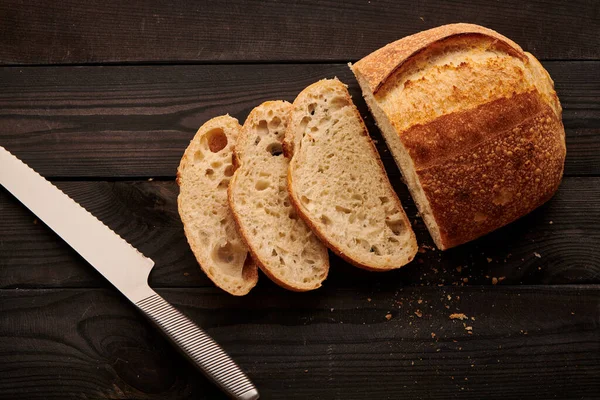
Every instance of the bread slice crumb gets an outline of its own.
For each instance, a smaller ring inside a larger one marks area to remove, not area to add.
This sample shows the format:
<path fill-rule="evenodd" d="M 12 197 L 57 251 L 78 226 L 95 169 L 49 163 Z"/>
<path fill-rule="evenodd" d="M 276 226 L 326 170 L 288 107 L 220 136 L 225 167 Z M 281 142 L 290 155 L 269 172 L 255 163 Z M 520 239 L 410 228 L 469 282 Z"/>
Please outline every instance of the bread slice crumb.
<path fill-rule="evenodd" d="M 379 155 L 345 85 L 336 79 L 318 81 L 304 89 L 294 100 L 290 123 L 284 139 L 284 153 L 291 158 L 288 173 L 288 190 L 292 201 L 300 216 L 320 239 L 335 253 L 357 267 L 374 271 L 384 271 L 399 268 L 413 260 L 418 249 L 415 236 L 402 205 L 390 183 Z"/>

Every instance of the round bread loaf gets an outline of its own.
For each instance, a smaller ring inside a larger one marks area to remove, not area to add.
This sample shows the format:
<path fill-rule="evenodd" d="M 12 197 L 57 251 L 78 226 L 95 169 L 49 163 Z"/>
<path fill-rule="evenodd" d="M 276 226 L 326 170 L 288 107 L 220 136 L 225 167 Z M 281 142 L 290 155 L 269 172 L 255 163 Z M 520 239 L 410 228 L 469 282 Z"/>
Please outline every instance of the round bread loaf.
<path fill-rule="evenodd" d="M 561 118 L 562 110 L 550 76 L 534 56 L 522 50 L 516 43 L 492 30 L 472 24 L 452 24 L 425 31 L 391 43 L 364 58 L 351 67 L 362 89 L 363 94 L 402 173 L 421 214 L 437 246 L 446 249 L 467 242 L 490 232 L 528 213 L 548 200 L 556 192 L 562 177 L 566 150 L 564 129 Z"/>

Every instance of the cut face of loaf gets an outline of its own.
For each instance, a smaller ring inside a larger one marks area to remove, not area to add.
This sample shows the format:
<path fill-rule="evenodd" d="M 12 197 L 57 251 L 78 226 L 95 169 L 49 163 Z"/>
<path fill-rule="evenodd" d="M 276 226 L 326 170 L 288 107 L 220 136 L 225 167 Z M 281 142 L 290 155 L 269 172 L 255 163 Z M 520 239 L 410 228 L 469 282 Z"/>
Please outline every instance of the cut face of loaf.
<path fill-rule="evenodd" d="M 239 167 L 236 171 L 229 186 L 229 203 L 241 233 L 261 270 L 276 283 L 287 289 L 297 291 L 305 291 L 319 288 L 328 273 L 329 265 L 327 249 L 297 215 L 290 202 L 287 187 L 287 174 L 289 161 L 282 154 L 282 142 L 288 123 L 291 104 L 283 101 L 271 101 L 262 104 L 252 111 L 245 122 L 235 148 L 235 154 Z"/>
<path fill-rule="evenodd" d="M 288 174 L 288 188 L 291 200 L 304 220 L 330 249 L 354 265 L 368 270 L 383 271 L 401 267 L 412 260 L 417 250 L 415 236 L 398 198 L 391 186 L 377 152 L 344 84 L 336 79 L 319 81 L 303 90 L 294 101 L 290 124 L 286 133 L 284 148 L 287 156 L 291 158 Z"/>
<path fill-rule="evenodd" d="M 227 188 L 234 171 L 232 163 L 233 147 L 241 129 L 237 120 L 227 115 L 211 119 L 200 128 L 186 150 L 178 168 L 177 181 L 180 187 L 180 193 L 178 197 L 178 208 L 188 242 L 202 269 L 217 286 L 234 295 L 245 295 L 256 285 L 258 277 L 257 268 L 252 260 L 245 244 L 236 229 L 234 220 L 229 208 L 227 196 Z"/>
<path fill-rule="evenodd" d="M 404 177 L 422 216 L 437 246 L 446 249 L 474 239 L 517 219 L 547 201 L 557 189 L 561 180 L 566 150 L 564 129 L 561 119 L 561 107 L 548 74 L 534 57 L 507 38 L 493 31 L 476 25 L 456 24 L 436 28 L 402 39 L 372 53 L 351 67 L 361 87 L 367 103 Z"/>

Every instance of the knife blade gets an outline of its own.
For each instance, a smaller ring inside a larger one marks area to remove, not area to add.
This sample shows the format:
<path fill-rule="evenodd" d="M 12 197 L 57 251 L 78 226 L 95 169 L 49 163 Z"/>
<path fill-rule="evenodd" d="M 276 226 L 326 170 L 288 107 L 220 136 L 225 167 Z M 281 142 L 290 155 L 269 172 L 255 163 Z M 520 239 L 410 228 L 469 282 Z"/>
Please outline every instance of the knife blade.
<path fill-rule="evenodd" d="M 260 394 L 249 379 L 221 347 L 200 328 L 150 288 L 147 281 L 154 262 L 145 256 L 81 206 L 0 145 L 0 183 L 51 229 L 75 250 L 166 334 L 182 353 L 210 379 L 219 386 L 232 398 L 246 400 L 258 399 Z"/>

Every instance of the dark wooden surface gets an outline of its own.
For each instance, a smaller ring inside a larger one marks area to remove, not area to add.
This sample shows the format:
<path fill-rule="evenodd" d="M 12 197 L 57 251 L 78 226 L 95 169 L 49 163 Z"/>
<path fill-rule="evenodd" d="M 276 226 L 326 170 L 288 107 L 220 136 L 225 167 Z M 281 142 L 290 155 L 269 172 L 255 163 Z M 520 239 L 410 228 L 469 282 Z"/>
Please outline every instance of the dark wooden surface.
<path fill-rule="evenodd" d="M 66 1 L 49 3 L 42 0 L 5 0 L 0 5 L 2 20 L 0 31 L 4 44 L 0 49 L 0 62 L 6 64 L 53 64 L 123 62 L 198 62 L 315 61 L 340 61 L 357 60 L 375 49 L 404 36 L 437 26 L 457 22 L 478 23 L 503 33 L 542 59 L 600 59 L 600 49 L 598 45 L 600 9 L 596 0 L 539 0 L 524 2 L 519 0 L 489 1 L 484 0 L 420 1 L 369 0 L 325 1 L 266 1 L 228 0 L 224 2 L 200 2 L 189 0 L 175 2 L 135 0 L 124 2 L 117 0 L 94 0 L 83 2 Z"/>
<path fill-rule="evenodd" d="M 408 398 L 449 399 L 595 398 L 598 394 L 598 376 L 600 372 L 600 344 L 597 313 L 599 294 L 596 286 L 448 287 L 399 287 L 393 291 L 363 286 L 341 289 L 331 285 L 312 293 L 301 294 L 285 292 L 264 280 L 247 298 L 235 298 L 213 288 L 163 289 L 158 292 L 206 329 L 248 371 L 266 399 L 389 399 Z M 71 393 L 77 398 L 146 399 L 183 398 L 208 399 L 222 398 L 210 384 L 196 373 L 113 289 L 58 289 L 54 290 L 0 290 L 0 336 L 21 338 L 1 341 L 0 398 L 60 399 Z M 451 313 L 465 313 L 469 321 L 450 320 Z"/>
<path fill-rule="evenodd" d="M 258 385 L 264 399 L 524 399 L 600 399 L 600 4 L 596 1 L 372 1 L 211 2 L 113 1 L 56 2 L 8 0 L 0 4 L 0 143 L 47 177 L 156 262 L 149 283 L 218 340 Z M 262 100 L 293 99 L 302 88 L 318 79 L 336 76 L 346 82 L 372 134 L 423 247 L 413 264 L 383 275 L 361 271 L 333 257 L 331 273 L 322 290 L 301 294 L 284 291 L 261 276 L 257 287 L 245 298 L 234 298 L 215 288 L 199 269 L 187 245 L 176 210 L 177 186 L 173 180 L 180 155 L 199 126 L 211 117 L 227 112 L 241 120 Z M 535 212 L 482 239 L 443 253 L 429 247 L 433 244 L 361 97 L 356 82 L 346 65 L 388 42 L 437 25 L 458 21 L 484 24 L 508 36 L 541 59 L 554 80 L 563 107 L 568 149 L 563 182 L 556 196 Z M 220 399 L 221 393 L 187 363 L 112 287 L 3 188 L 0 192 L 0 399 Z M 451 313 L 466 313 L 467 321 L 450 320 Z"/>

